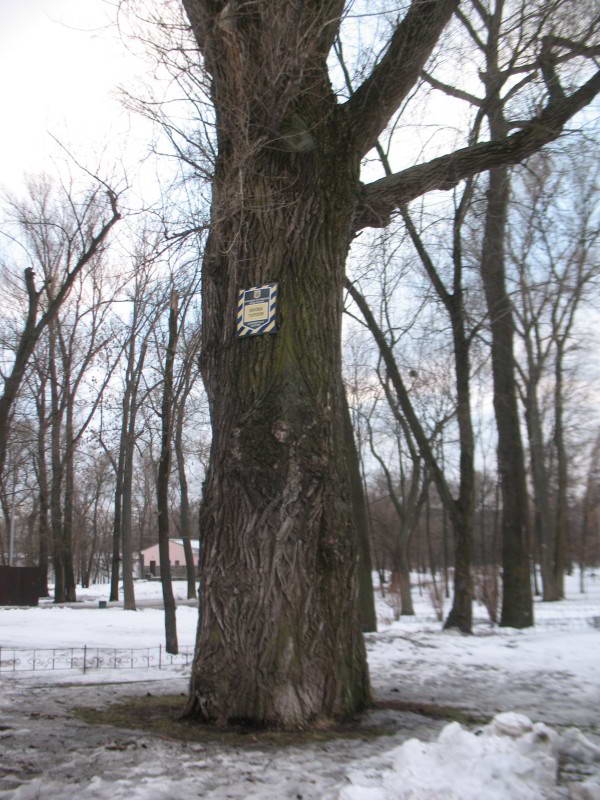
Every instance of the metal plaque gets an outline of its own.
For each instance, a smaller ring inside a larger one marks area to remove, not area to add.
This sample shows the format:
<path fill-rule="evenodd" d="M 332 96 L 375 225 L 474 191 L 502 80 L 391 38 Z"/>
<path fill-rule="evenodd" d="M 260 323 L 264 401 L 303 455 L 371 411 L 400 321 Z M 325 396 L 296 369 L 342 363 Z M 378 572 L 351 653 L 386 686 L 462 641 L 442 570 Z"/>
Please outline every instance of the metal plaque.
<path fill-rule="evenodd" d="M 239 293 L 237 313 L 237 337 L 275 333 L 276 327 L 277 283 L 269 283 L 263 285 L 240 290 Z"/>

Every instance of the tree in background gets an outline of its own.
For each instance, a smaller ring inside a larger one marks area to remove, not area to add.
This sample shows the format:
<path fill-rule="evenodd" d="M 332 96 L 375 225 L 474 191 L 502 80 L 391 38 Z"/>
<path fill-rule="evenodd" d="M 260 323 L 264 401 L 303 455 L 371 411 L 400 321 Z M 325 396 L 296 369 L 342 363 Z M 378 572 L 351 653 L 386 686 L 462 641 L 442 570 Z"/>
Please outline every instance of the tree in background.
<path fill-rule="evenodd" d="M 216 122 L 216 162 L 212 190 L 211 227 L 204 257 L 202 368 L 213 424 L 213 442 L 201 514 L 204 543 L 202 573 L 205 588 L 187 713 L 223 724 L 239 718 L 258 724 L 300 726 L 315 718 L 345 716 L 363 707 L 369 698 L 366 665 L 359 629 L 355 585 L 357 547 L 352 515 L 345 431 L 340 336 L 345 260 L 353 234 L 367 226 L 383 226 L 401 205 L 431 189 L 446 189 L 478 171 L 519 161 L 559 134 L 565 122 L 600 91 L 600 74 L 558 99 L 551 91 L 545 104 L 514 133 L 492 134 L 492 141 L 469 146 L 362 186 L 359 176 L 361 162 L 400 105 L 406 100 L 458 3 L 448 0 L 412 2 L 374 67 L 348 101 L 340 103 L 331 85 L 327 59 L 340 28 L 345 3 L 336 0 L 319 4 L 214 2 L 210 0 L 184 0 L 183 4 L 208 75 Z M 234 323 L 239 290 L 274 281 L 279 283 L 279 333 L 236 340 Z"/>
<path fill-rule="evenodd" d="M 12 363 L 4 375 L 4 388 L 0 400 L 0 480 L 3 471 L 10 432 L 9 423 L 13 408 L 36 346 L 44 332 L 50 331 L 50 342 L 56 344 L 55 333 L 59 312 L 76 284 L 97 262 L 105 248 L 109 233 L 121 216 L 117 208 L 117 194 L 104 186 L 93 188 L 79 196 L 68 188 L 57 190 L 44 178 L 29 186 L 29 197 L 26 201 L 8 200 L 12 227 L 11 240 L 20 245 L 19 256 L 24 253 L 28 265 L 24 271 L 26 294 L 25 323 L 18 325 L 13 347 Z M 55 514 L 51 521 L 54 542 L 53 559 L 56 578 L 56 599 L 74 598 L 74 581 L 70 556 L 68 530 L 62 528 L 62 520 Z M 52 495 L 58 503 L 59 482 L 55 474 L 49 493 L 49 506 L 52 507 Z M 49 412 L 56 420 L 55 437 L 59 429 L 57 397 L 50 389 L 54 402 Z M 44 282 L 40 289 L 36 289 L 34 268 L 40 272 Z M 49 350 L 50 366 L 55 371 L 57 353 Z M 60 459 L 56 439 L 54 445 L 54 459 Z M 106 190 L 108 208 L 102 193 Z M 106 221 L 97 222 L 104 214 Z M 57 389 L 56 380 L 52 385 Z"/>
<path fill-rule="evenodd" d="M 514 272 L 513 304 L 517 331 L 525 354 L 517 362 L 528 437 L 534 508 L 534 535 L 540 562 L 544 601 L 552 601 L 564 598 L 564 581 L 569 535 L 567 494 L 569 486 L 567 445 L 568 429 L 566 417 L 569 394 L 569 363 L 572 359 L 577 320 L 598 280 L 600 266 L 597 259 L 600 225 L 597 209 L 598 168 L 588 149 L 582 142 L 576 152 L 539 153 L 513 179 L 513 199 L 509 222 L 507 259 Z"/>

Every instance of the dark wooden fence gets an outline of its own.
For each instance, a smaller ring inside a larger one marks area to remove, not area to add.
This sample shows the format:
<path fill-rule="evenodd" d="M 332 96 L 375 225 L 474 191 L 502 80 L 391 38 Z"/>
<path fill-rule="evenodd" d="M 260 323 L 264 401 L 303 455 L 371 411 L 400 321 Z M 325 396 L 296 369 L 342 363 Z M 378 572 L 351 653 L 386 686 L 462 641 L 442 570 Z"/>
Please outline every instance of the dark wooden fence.
<path fill-rule="evenodd" d="M 20 567 L 0 566 L 0 606 L 15 605 L 38 606 L 40 587 L 40 571 L 38 567 Z"/>

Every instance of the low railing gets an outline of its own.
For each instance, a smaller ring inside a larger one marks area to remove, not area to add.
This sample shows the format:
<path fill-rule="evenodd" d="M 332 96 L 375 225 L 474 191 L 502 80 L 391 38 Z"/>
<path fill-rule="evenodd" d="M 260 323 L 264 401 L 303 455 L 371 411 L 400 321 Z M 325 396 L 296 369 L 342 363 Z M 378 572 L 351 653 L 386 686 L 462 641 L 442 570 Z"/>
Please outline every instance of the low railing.
<path fill-rule="evenodd" d="M 85 645 L 79 647 L 47 648 L 26 649 L 22 648 L 0 647 L 0 673 L 28 672 L 70 670 L 80 670 L 84 673 L 94 670 L 111 669 L 162 669 L 174 666 L 188 666 L 192 661 L 194 650 L 192 646 L 181 646 L 177 654 L 167 653 L 163 645 L 143 648 L 104 648 Z"/>

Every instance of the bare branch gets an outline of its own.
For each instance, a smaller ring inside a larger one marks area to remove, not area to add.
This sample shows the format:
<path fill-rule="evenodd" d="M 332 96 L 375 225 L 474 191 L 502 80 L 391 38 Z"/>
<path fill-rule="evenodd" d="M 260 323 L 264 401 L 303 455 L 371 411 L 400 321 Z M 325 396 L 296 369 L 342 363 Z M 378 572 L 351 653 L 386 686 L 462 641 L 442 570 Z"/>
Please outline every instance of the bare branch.
<path fill-rule="evenodd" d="M 466 147 L 374 182 L 363 188 L 363 200 L 355 219 L 355 231 L 365 227 L 383 227 L 388 224 L 390 215 L 402 206 L 427 191 L 451 189 L 464 179 L 479 172 L 500 166 L 517 164 L 559 136 L 567 122 L 600 92 L 600 70 L 570 96 L 557 100 L 552 98 L 541 113 L 522 127 L 519 131 L 503 139 Z"/>
<path fill-rule="evenodd" d="M 434 88 L 439 90 L 450 96 L 463 100 L 480 108 L 483 104 L 483 100 L 469 93 L 439 81 L 423 69 L 422 75 L 426 82 L 430 84 Z"/>
<path fill-rule="evenodd" d="M 341 109 L 348 117 L 350 129 L 354 131 L 355 142 L 360 152 L 364 154 L 373 147 L 378 136 L 385 127 L 394 113 L 418 80 L 422 70 L 442 32 L 458 5 L 458 0 L 413 0 L 406 15 L 396 28 L 385 54 L 369 76 Z"/>

